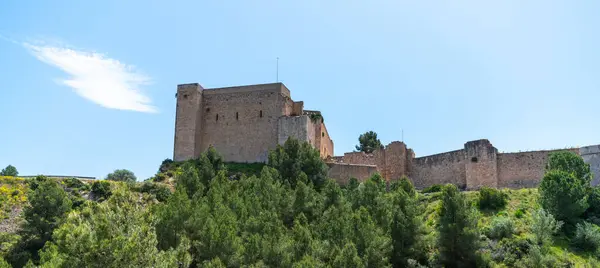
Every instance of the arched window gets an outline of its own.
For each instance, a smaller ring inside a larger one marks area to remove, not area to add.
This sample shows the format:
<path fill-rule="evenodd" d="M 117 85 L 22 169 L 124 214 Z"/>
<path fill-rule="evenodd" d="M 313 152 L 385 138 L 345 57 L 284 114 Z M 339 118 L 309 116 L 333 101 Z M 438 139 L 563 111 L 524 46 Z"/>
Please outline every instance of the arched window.
<path fill-rule="evenodd" d="M 216 113 L 216 121 L 218 121 L 219 117 L 218 113 L 217 115 Z"/>
<path fill-rule="evenodd" d="M 260 118 L 262 118 L 263 117 L 263 113 L 261 109 L 259 113 Z"/>
<path fill-rule="evenodd" d="M 236 120 L 239 120 L 239 115 L 237 111 L 236 114 Z"/>

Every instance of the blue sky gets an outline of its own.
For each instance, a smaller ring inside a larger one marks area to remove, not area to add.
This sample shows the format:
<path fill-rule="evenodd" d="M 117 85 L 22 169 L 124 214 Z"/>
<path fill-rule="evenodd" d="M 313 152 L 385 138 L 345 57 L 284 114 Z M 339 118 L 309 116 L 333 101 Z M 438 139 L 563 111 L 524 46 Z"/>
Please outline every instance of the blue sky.
<path fill-rule="evenodd" d="M 275 82 L 276 58 L 279 57 L 279 78 L 291 91 L 293 100 L 304 100 L 306 109 L 321 109 L 338 155 L 353 149 L 359 134 L 369 130 L 376 131 L 384 143 L 401 139 L 404 128 L 404 141 L 420 156 L 462 148 L 466 141 L 487 137 L 500 151 L 534 150 L 600 144 L 598 117 L 600 93 L 600 1 L 594 1 L 405 1 L 113 1 L 27 1 L 7 0 L 0 4 L 0 118 L 4 126 L 0 134 L 0 166 L 15 165 L 22 175 L 48 174 L 102 177 L 117 168 L 131 169 L 141 181 L 154 174 L 163 159 L 172 157 L 176 84 L 195 82 L 208 87 Z"/>

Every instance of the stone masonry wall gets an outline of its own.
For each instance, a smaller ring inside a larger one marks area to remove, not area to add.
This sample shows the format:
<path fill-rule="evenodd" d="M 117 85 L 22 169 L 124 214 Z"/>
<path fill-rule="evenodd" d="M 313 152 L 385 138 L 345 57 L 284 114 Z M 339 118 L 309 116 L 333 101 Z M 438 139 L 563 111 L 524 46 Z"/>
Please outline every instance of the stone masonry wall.
<path fill-rule="evenodd" d="M 436 184 L 441 184 L 452 183 L 460 187 L 466 187 L 465 156 L 465 150 L 457 150 L 449 152 L 417 158 L 414 158 L 412 162 L 412 171 L 409 176 L 416 188 L 424 188 Z"/>
<path fill-rule="evenodd" d="M 343 163 L 351 164 L 368 165 L 376 165 L 375 157 L 373 154 L 369 154 L 362 152 L 349 152 L 344 154 L 343 159 Z"/>
<path fill-rule="evenodd" d="M 364 181 L 377 171 L 377 167 L 373 165 L 358 165 L 348 164 L 332 163 L 328 163 L 329 168 L 328 173 L 328 177 L 336 180 L 339 184 L 344 185 L 348 183 L 351 178 L 355 178 L 359 181 Z"/>
<path fill-rule="evenodd" d="M 478 189 L 484 186 L 493 187 L 497 187 L 498 178 L 497 177 L 497 150 L 489 141 L 484 139 L 485 140 L 479 140 L 467 142 L 465 145 L 465 169 L 466 189 Z"/>
<path fill-rule="evenodd" d="M 198 119 L 199 109 L 202 103 L 202 87 L 198 84 L 185 84 L 183 85 L 178 85 L 177 90 L 176 121 L 175 125 L 174 148 L 174 153 L 173 157 L 174 161 L 180 161 L 192 158 L 195 156 L 195 150 L 197 143 L 196 130 L 200 127 L 202 122 Z"/>
<path fill-rule="evenodd" d="M 310 119 L 306 116 L 293 116 L 289 117 L 283 117 L 279 118 L 278 127 L 278 144 L 284 144 L 290 136 L 301 141 L 311 142 L 311 139 L 314 135 L 314 130 L 310 131 L 309 125 Z"/>
<path fill-rule="evenodd" d="M 326 127 L 324 123 L 320 123 L 320 131 L 315 133 L 317 136 L 321 135 L 320 145 L 320 149 L 321 157 L 326 158 L 330 156 L 333 156 L 334 152 L 334 145 L 333 141 L 330 137 Z"/>
<path fill-rule="evenodd" d="M 292 108 L 288 105 L 289 93 L 284 90 L 280 83 L 254 86 L 204 90 L 203 115 L 204 120 L 201 134 L 202 140 L 199 152 L 205 151 L 211 144 L 224 157 L 225 161 L 240 162 L 267 162 L 268 152 L 276 147 L 278 139 L 278 130 L 279 118 Z"/>
<path fill-rule="evenodd" d="M 525 188 L 536 187 L 539 183 L 544 175 L 548 156 L 551 152 L 560 151 L 562 150 L 550 150 L 546 151 L 535 151 L 515 153 L 500 153 L 497 155 L 498 183 L 497 187 L 504 188 Z M 579 153 L 578 150 L 571 149 L 572 152 Z"/>
<path fill-rule="evenodd" d="M 590 164 L 590 168 L 593 174 L 592 182 L 592 186 L 596 186 L 600 184 L 600 145 L 596 145 L 590 146 L 580 148 L 579 152 L 582 157 L 586 163 Z"/>

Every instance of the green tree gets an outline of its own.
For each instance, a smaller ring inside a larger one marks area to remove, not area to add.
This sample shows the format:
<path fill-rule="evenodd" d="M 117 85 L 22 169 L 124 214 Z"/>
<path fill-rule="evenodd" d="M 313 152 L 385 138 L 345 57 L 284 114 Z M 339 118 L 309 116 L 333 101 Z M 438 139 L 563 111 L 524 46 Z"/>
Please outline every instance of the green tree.
<path fill-rule="evenodd" d="M 181 174 L 176 176 L 177 189 L 185 192 L 187 197 L 191 198 L 198 193 L 201 197 L 204 193 L 204 189 L 206 188 L 201 179 L 198 173 L 198 169 L 190 162 L 185 162 L 181 168 L 182 170 Z M 207 173 L 214 174 L 211 168 L 210 172 L 204 168 L 206 174 Z M 210 169 L 209 167 L 206 168 Z"/>
<path fill-rule="evenodd" d="M 108 180 L 114 181 L 129 182 L 135 182 L 138 180 L 137 179 L 133 172 L 130 171 L 125 169 L 117 169 L 112 173 L 108 174 L 106 178 Z"/>
<path fill-rule="evenodd" d="M 574 175 L 574 177 L 582 181 L 582 185 L 583 184 L 587 186 L 590 184 L 592 178 L 592 174 L 590 169 L 590 165 L 584 162 L 582 157 L 573 152 L 565 151 L 551 152 L 548 157 L 548 163 L 546 167 L 546 171 L 555 170 L 561 170 Z"/>
<path fill-rule="evenodd" d="M 356 246 L 352 242 L 348 242 L 350 243 L 345 244 L 342 250 L 339 255 L 337 255 L 333 261 L 332 267 L 337 268 L 360 268 L 365 267 L 360 257 L 358 256 Z"/>
<path fill-rule="evenodd" d="M 34 191 L 30 192 L 28 197 L 30 205 L 25 208 L 23 214 L 25 223 L 21 232 L 23 239 L 9 254 L 9 260 L 13 266 L 21 267 L 31 260 L 36 264 L 39 259 L 38 252 L 52 237 L 52 233 L 62 222 L 66 214 L 72 207 L 72 203 L 68 195 L 60 185 L 54 180 L 47 179 L 41 177 L 37 179 L 38 183 Z"/>
<path fill-rule="evenodd" d="M 54 232 L 54 242 L 47 245 L 41 253 L 42 265 L 52 263 L 54 267 L 188 267 L 191 259 L 187 253 L 189 242 L 180 243 L 179 248 L 166 251 L 157 250 L 157 240 L 154 228 L 152 214 L 148 213 L 145 201 L 140 199 L 139 195 L 120 188 L 104 203 L 93 203 L 81 211 L 71 213 L 64 224 Z"/>
<path fill-rule="evenodd" d="M 0 176 L 18 176 L 18 172 L 16 168 L 14 166 L 10 165 L 0 171 Z"/>
<path fill-rule="evenodd" d="M 546 172 L 539 187 L 541 206 L 551 214 L 555 216 L 557 220 L 572 224 L 576 222 L 579 217 L 585 212 L 588 207 L 587 199 L 588 187 L 584 180 L 577 178 L 575 173 L 570 173 L 567 171 L 554 169 Z"/>
<path fill-rule="evenodd" d="M 475 267 L 477 262 L 478 257 L 476 252 L 479 247 L 477 227 L 477 219 L 472 208 L 465 199 L 464 194 L 460 193 L 455 185 L 449 184 L 443 187 L 442 196 L 442 201 L 439 213 L 439 222 L 438 229 L 439 235 L 438 239 L 439 259 L 441 264 L 445 267 Z"/>
<path fill-rule="evenodd" d="M 383 146 L 381 142 L 377 137 L 377 133 L 373 131 L 369 131 L 362 134 L 360 135 L 358 141 L 359 139 L 359 145 L 356 146 L 356 150 L 361 152 L 370 153 L 378 149 L 383 149 Z"/>
<path fill-rule="evenodd" d="M 406 267 L 409 265 L 408 260 L 412 259 L 422 263 L 426 263 L 426 246 L 424 236 L 425 232 L 422 220 L 419 216 L 423 212 L 419 209 L 417 198 L 405 192 L 403 188 L 399 188 L 391 193 L 392 213 L 391 233 L 392 245 L 391 261 L 394 267 Z"/>
<path fill-rule="evenodd" d="M 281 146 L 279 145 L 269 153 L 268 165 L 274 168 L 278 171 L 283 182 L 287 183 L 294 188 L 300 180 L 306 184 L 312 184 L 316 189 L 320 189 L 325 184 L 328 168 L 321 158 L 318 150 L 314 148 L 307 142 L 300 142 L 296 139 L 290 138 Z"/>

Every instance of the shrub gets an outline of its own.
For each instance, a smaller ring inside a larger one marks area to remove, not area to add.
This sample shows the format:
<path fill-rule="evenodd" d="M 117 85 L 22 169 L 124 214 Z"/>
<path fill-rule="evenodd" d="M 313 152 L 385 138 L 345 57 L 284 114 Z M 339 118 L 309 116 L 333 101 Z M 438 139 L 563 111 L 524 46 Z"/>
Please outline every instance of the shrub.
<path fill-rule="evenodd" d="M 439 184 L 435 184 L 433 185 L 425 188 L 420 192 L 424 193 L 428 193 L 441 192 L 443 187 L 444 186 Z"/>
<path fill-rule="evenodd" d="M 584 224 L 579 223 L 576 227 L 576 231 L 572 241 L 575 247 L 583 251 L 596 252 L 600 247 L 600 231 L 596 225 L 586 222 L 582 223 Z"/>
<path fill-rule="evenodd" d="M 586 210 L 585 215 L 587 219 L 594 218 L 599 218 L 600 216 L 600 187 L 592 187 L 588 195 L 588 200 L 589 208 Z"/>
<path fill-rule="evenodd" d="M 90 190 L 90 186 L 87 184 L 78 179 L 74 178 L 68 178 L 63 180 L 64 185 L 70 188 L 82 190 Z"/>
<path fill-rule="evenodd" d="M 503 238 L 510 238 L 514 232 L 515 231 L 513 222 L 510 218 L 504 217 L 496 217 L 491 221 L 491 226 L 488 231 L 488 237 L 490 238 L 499 240 Z"/>
<path fill-rule="evenodd" d="M 523 217 L 525 214 L 525 210 L 522 208 L 520 208 L 516 210 L 514 214 L 515 217 L 519 219 L 523 218 Z"/>
<path fill-rule="evenodd" d="M 559 230 L 563 223 L 560 221 L 556 221 L 553 215 L 547 212 L 543 209 L 540 209 L 532 214 L 533 221 L 531 227 L 531 231 L 535 237 L 535 241 L 537 245 L 542 245 L 546 243 L 551 242 L 553 235 Z"/>
<path fill-rule="evenodd" d="M 171 191 L 166 185 L 157 183 L 145 182 L 142 186 L 140 190 L 140 192 L 154 195 L 158 201 L 163 202 L 167 200 L 171 194 Z"/>
<path fill-rule="evenodd" d="M 491 209 L 495 210 L 504 208 L 508 202 L 508 195 L 502 191 L 492 188 L 484 187 L 479 190 L 479 209 Z"/>
<path fill-rule="evenodd" d="M 408 177 L 404 176 L 403 176 L 398 180 L 393 182 L 390 188 L 393 191 L 399 188 L 400 188 L 406 192 L 409 196 L 415 196 L 416 192 L 414 187 L 412 183 Z"/>
<path fill-rule="evenodd" d="M 137 181 L 137 179 L 133 172 L 130 171 L 125 169 L 120 169 L 116 170 L 112 173 L 108 174 L 106 178 L 107 180 L 116 181 L 129 182 L 133 182 Z"/>
<path fill-rule="evenodd" d="M 494 261 L 498 262 L 502 262 L 509 267 L 513 267 L 516 262 L 526 257 L 530 249 L 533 245 L 533 241 L 528 238 L 524 237 L 515 237 L 510 239 L 507 238 L 500 240 L 492 253 L 492 257 Z"/>
<path fill-rule="evenodd" d="M 108 198 L 112 194 L 111 191 L 111 186 L 109 182 L 107 181 L 97 181 L 93 183 L 91 192 L 95 195 L 98 200 L 103 200 Z"/>

